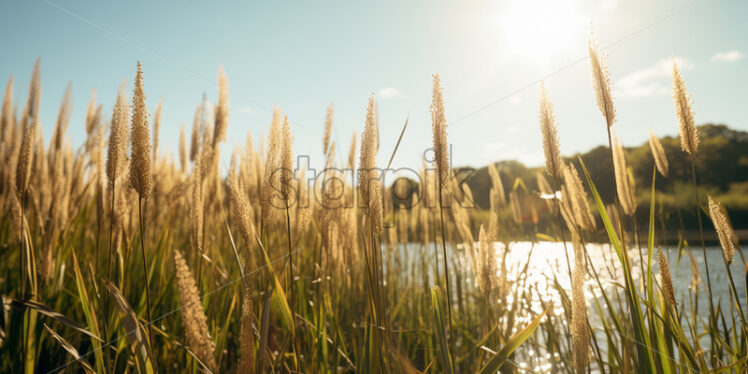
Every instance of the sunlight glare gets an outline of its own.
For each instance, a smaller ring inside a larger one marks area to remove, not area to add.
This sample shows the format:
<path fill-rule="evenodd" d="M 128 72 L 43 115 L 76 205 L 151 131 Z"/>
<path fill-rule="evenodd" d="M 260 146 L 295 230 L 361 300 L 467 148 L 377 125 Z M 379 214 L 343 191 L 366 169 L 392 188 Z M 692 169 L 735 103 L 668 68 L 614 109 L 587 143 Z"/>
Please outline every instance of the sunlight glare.
<path fill-rule="evenodd" d="M 501 53 L 504 59 L 514 59 L 518 58 L 544 66 L 560 54 L 575 48 L 583 48 L 586 23 L 582 16 L 575 1 L 543 0 L 509 0 L 496 19 L 496 32 L 500 39 Z"/>

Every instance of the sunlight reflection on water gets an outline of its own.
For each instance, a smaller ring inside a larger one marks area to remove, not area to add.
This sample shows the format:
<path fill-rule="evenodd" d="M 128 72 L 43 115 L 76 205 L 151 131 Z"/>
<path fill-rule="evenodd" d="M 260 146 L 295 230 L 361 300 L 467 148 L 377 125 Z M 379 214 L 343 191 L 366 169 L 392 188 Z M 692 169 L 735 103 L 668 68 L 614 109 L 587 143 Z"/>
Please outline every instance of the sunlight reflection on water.
<path fill-rule="evenodd" d="M 509 244 L 509 250 L 506 254 L 507 279 L 511 282 L 513 288 L 524 287 L 518 291 L 528 291 L 519 307 L 518 328 L 525 326 L 536 315 L 543 312 L 549 304 L 553 306 L 551 312 L 563 324 L 557 328 L 562 335 L 568 330 L 559 287 L 570 297 L 571 293 L 570 271 L 563 242 L 514 242 Z M 587 312 L 590 323 L 598 338 L 598 344 L 603 356 L 607 347 L 603 325 L 595 305 L 596 298 L 607 319 L 608 311 L 602 298 L 601 287 L 609 298 L 614 299 L 617 292 L 623 301 L 623 275 L 619 260 L 609 244 L 596 244 L 586 243 L 589 259 L 584 291 L 587 299 Z M 686 251 L 678 261 L 676 249 L 665 250 L 670 264 L 676 300 L 685 317 L 690 317 L 693 281 L 691 259 Z M 707 247 L 707 253 L 715 306 L 719 302 L 724 310 L 729 310 L 729 286 L 720 247 Z M 522 367 L 537 372 L 550 372 L 552 361 L 562 365 L 565 359 L 554 357 L 545 352 L 537 352 L 538 347 L 532 347 L 536 350 L 524 348 L 517 353 Z M 708 304 L 706 288 L 706 272 L 702 250 L 693 250 L 693 255 L 702 280 L 698 287 L 697 297 L 694 301 L 698 316 L 704 316 Z M 746 285 L 744 281 L 744 264 L 737 254 L 730 268 L 735 279 L 740 299 L 745 301 Z M 642 267 L 638 248 L 628 250 L 634 281 L 639 285 L 642 270 L 646 271 L 646 266 Z M 494 243 L 500 269 L 504 256 L 504 244 Z M 659 281 L 659 268 L 655 251 L 652 261 L 653 276 Z M 498 300 L 499 304 L 508 309 L 514 301 L 510 297 L 505 300 Z M 567 242 L 568 255 L 573 270 L 573 247 Z M 598 274 L 600 284 L 591 274 L 590 264 Z M 646 264 L 647 258 L 646 247 L 644 245 L 642 257 Z M 701 344 L 705 345 L 709 342 L 702 337 Z M 614 300 L 613 307 L 618 308 L 618 303 Z M 633 339 L 626 335 L 620 339 Z"/>

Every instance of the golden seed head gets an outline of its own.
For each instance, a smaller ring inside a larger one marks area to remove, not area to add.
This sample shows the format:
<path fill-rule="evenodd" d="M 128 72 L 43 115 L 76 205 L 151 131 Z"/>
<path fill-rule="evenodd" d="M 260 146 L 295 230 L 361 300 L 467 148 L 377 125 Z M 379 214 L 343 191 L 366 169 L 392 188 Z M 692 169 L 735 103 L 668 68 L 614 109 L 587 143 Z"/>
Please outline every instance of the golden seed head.
<path fill-rule="evenodd" d="M 379 176 L 376 167 L 377 143 L 377 131 L 374 112 L 375 106 L 374 94 L 372 94 L 369 99 L 366 117 L 365 127 L 361 137 L 361 146 L 359 160 L 358 180 L 362 203 L 364 207 L 369 207 L 370 203 L 370 194 L 371 185 L 379 183 Z"/>
<path fill-rule="evenodd" d="M 239 362 L 237 368 L 237 374 L 249 374 L 254 373 L 255 359 L 254 353 L 255 347 L 255 339 L 253 331 L 253 324 L 254 320 L 253 309 L 253 304 L 250 293 L 248 289 L 243 289 L 242 297 L 241 321 L 239 338 L 240 342 L 240 347 Z"/>
<path fill-rule="evenodd" d="M 153 123 L 153 160 L 154 165 L 158 157 L 159 133 L 160 133 L 161 121 L 163 105 L 163 98 L 158 103 L 155 111 Z"/>
<path fill-rule="evenodd" d="M 72 109 L 72 96 L 71 92 L 73 84 L 69 83 L 64 94 L 60 107 L 53 135 L 53 138 L 50 147 L 56 151 L 62 147 L 63 136 L 68 126 Z"/>
<path fill-rule="evenodd" d="M 660 141 L 650 128 L 648 142 L 657 168 L 660 174 L 664 177 L 668 177 L 669 168 L 668 161 L 662 145 Z"/>
<path fill-rule="evenodd" d="M 618 138 L 615 134 L 612 134 L 613 138 L 613 151 L 614 171 L 616 183 L 617 194 L 624 214 L 631 216 L 635 213 L 636 205 L 633 196 L 633 190 L 629 176 L 624 150 Z"/>
<path fill-rule="evenodd" d="M 571 326 L 573 363 L 574 362 L 575 372 L 580 374 L 586 373 L 586 369 L 589 362 L 589 336 L 586 306 L 586 300 L 584 292 L 584 286 L 585 270 L 583 250 L 581 247 L 580 240 L 576 232 L 572 230 L 572 239 L 574 250 L 574 269 L 572 275 L 572 311 Z"/>
<path fill-rule="evenodd" d="M 273 111 L 273 115 L 270 130 L 267 139 L 267 153 L 266 153 L 261 196 L 261 227 L 265 227 L 270 215 L 273 198 L 273 192 L 278 186 L 280 175 L 277 171 L 279 164 L 279 156 L 281 145 L 281 114 L 280 109 L 276 107 Z"/>
<path fill-rule="evenodd" d="M 355 166 L 355 159 L 357 147 L 357 135 L 355 130 L 354 130 L 351 141 L 349 150 L 347 167 L 353 169 Z"/>
<path fill-rule="evenodd" d="M 180 126 L 179 145 L 179 155 L 180 165 L 183 173 L 187 171 L 188 158 L 187 151 L 185 133 L 185 127 L 183 121 Z"/>
<path fill-rule="evenodd" d="M 14 121 L 13 94 L 13 76 L 10 76 L 5 89 L 2 105 L 2 108 L 0 112 L 0 143 L 7 143 L 10 139 L 10 132 L 13 131 L 15 126 Z"/>
<path fill-rule="evenodd" d="M 216 149 L 218 144 L 226 139 L 226 134 L 228 126 L 229 114 L 229 91 L 227 78 L 223 66 L 219 64 L 218 77 L 218 86 L 219 92 L 218 103 L 215 109 L 214 127 L 213 148 Z"/>
<path fill-rule="evenodd" d="M 563 164 L 562 170 L 566 187 L 566 193 L 562 195 L 562 203 L 565 203 L 573 218 L 573 222 L 581 228 L 590 231 L 595 229 L 596 225 L 594 217 L 587 203 L 588 199 L 581 180 L 577 171 L 573 164 Z"/>
<path fill-rule="evenodd" d="M 292 190 L 293 174 L 293 153 L 292 149 L 293 141 L 293 135 L 290 128 L 287 114 L 284 118 L 281 129 L 281 139 L 282 143 L 281 158 L 281 194 L 284 201 L 288 202 L 290 194 Z"/>
<path fill-rule="evenodd" d="M 150 196 L 152 179 L 151 170 L 151 157 L 150 138 L 148 122 L 148 114 L 145 101 L 145 94 L 143 84 L 142 68 L 140 62 L 138 64 L 133 101 L 131 126 L 132 126 L 131 152 L 130 163 L 130 181 L 131 185 L 138 193 L 141 198 L 146 199 Z"/>
<path fill-rule="evenodd" d="M 97 105 L 96 103 L 97 99 L 97 94 L 95 86 L 92 90 L 89 102 L 86 113 L 85 122 L 85 128 L 87 134 L 91 134 L 93 131 L 96 124 L 96 117 Z"/>
<path fill-rule="evenodd" d="M 494 164 L 490 164 L 488 167 L 488 172 L 491 179 L 492 185 L 491 189 L 492 193 L 496 198 L 496 204 L 498 208 L 505 206 L 507 202 L 504 187 L 498 170 Z"/>
<path fill-rule="evenodd" d="M 541 82 L 540 87 L 539 112 L 540 126 L 543 139 L 543 146 L 545 158 L 545 165 L 547 173 L 557 179 L 561 174 L 561 156 L 559 148 L 559 142 L 553 107 L 546 89 L 545 84 Z"/>
<path fill-rule="evenodd" d="M 688 93 L 684 82 L 676 63 L 675 58 L 672 58 L 672 73 L 673 95 L 674 104 L 679 124 L 679 132 L 682 150 L 692 155 L 697 153 L 700 140 L 699 132 L 695 125 L 694 116 L 691 99 Z"/>
<path fill-rule="evenodd" d="M 199 128 L 201 115 L 201 105 L 198 105 L 195 111 L 193 122 L 192 133 L 191 131 L 190 149 L 189 160 L 195 162 L 200 148 L 199 132 Z"/>
<path fill-rule="evenodd" d="M 479 231 L 479 243 L 476 270 L 476 282 L 487 303 L 494 303 L 493 299 L 497 286 L 498 279 L 497 278 L 498 271 L 497 258 L 492 242 L 482 224 Z"/>
<path fill-rule="evenodd" d="M 724 261 L 729 265 L 732 261 L 735 253 L 735 245 L 732 239 L 732 230 L 726 215 L 724 209 L 709 196 L 708 197 L 708 202 L 709 214 L 719 238 L 719 240 L 723 250 Z"/>
<path fill-rule="evenodd" d="M 254 224 L 254 212 L 252 207 L 248 201 L 243 183 L 237 176 L 232 166 L 229 174 L 229 178 L 228 182 L 230 195 L 235 223 L 240 229 L 246 245 L 248 245 L 254 242 L 255 231 Z"/>
<path fill-rule="evenodd" d="M 41 59 L 37 58 L 32 73 L 32 75 L 29 87 L 29 94 L 26 108 L 28 116 L 35 119 L 31 122 L 36 121 L 39 113 L 41 98 L 41 89 L 40 66 L 40 60 Z"/>
<path fill-rule="evenodd" d="M 331 135 L 333 122 L 334 112 L 334 104 L 331 103 L 328 107 L 326 113 L 325 122 L 325 126 L 323 140 L 323 154 L 327 154 L 330 142 Z"/>
<path fill-rule="evenodd" d="M 129 122 L 130 116 L 128 98 L 125 90 L 126 84 L 123 80 L 118 90 L 116 101 L 111 120 L 107 160 L 106 165 L 106 171 L 109 182 L 113 185 L 118 177 L 123 171 L 127 162 L 126 155 L 129 132 Z"/>
<path fill-rule="evenodd" d="M 433 75 L 433 89 L 431 110 L 432 130 L 433 136 L 434 158 L 439 178 L 439 187 L 444 188 L 449 177 L 448 143 L 447 142 L 447 122 L 446 122 L 444 105 L 442 89 L 439 74 Z"/>
<path fill-rule="evenodd" d="M 598 107 L 606 121 L 608 127 L 612 126 L 616 120 L 616 112 L 613 103 L 613 99 L 611 91 L 611 86 L 606 57 L 600 50 L 593 30 L 592 29 L 588 43 L 588 49 L 591 66 L 591 71 L 593 86 L 593 90 L 595 94 Z"/>
<path fill-rule="evenodd" d="M 668 259 L 662 251 L 658 249 L 658 260 L 660 269 L 661 287 L 666 300 L 671 307 L 675 307 L 676 303 Z"/>
<path fill-rule="evenodd" d="M 185 260 L 179 251 L 175 249 L 174 254 L 177 283 L 177 287 L 179 291 L 181 310 L 181 317 L 185 330 L 185 337 L 188 346 L 192 351 L 211 371 L 215 372 L 217 367 L 214 355 L 215 347 L 210 335 L 207 322 L 207 318 L 203 309 L 199 292 L 190 270 Z"/>

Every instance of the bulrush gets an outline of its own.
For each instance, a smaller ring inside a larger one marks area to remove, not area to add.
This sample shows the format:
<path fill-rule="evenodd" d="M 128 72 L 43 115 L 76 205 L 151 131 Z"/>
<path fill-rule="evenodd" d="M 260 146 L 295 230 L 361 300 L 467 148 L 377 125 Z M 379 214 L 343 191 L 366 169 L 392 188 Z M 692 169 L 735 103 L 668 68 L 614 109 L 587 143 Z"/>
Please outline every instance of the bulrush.
<path fill-rule="evenodd" d="M 541 82 L 540 87 L 539 110 L 539 116 L 541 132 L 543 137 L 543 147 L 545 159 L 545 166 L 547 173 L 555 179 L 561 177 L 561 164 L 562 162 L 559 147 L 559 142 L 556 124 L 553 112 L 553 106 L 551 102 L 544 83 Z"/>
<path fill-rule="evenodd" d="M 228 81 L 223 66 L 219 64 L 218 77 L 218 102 L 215 108 L 213 140 L 213 149 L 217 149 L 218 144 L 226 139 L 226 134 L 228 126 L 229 114 L 229 94 Z"/>
<path fill-rule="evenodd" d="M 669 167 L 667 158 L 661 143 L 657 136 L 656 136 L 650 128 L 648 142 L 658 171 L 663 177 L 667 177 L 669 172 Z"/>
<path fill-rule="evenodd" d="M 126 153 L 129 134 L 129 105 L 125 87 L 126 83 L 123 81 L 118 90 L 116 101 L 112 114 L 106 165 L 106 174 L 111 187 L 113 186 L 117 178 L 122 174 L 127 163 Z"/>
<path fill-rule="evenodd" d="M 691 155 L 697 153 L 700 139 L 699 132 L 695 126 L 693 109 L 690 96 L 686 90 L 685 84 L 676 63 L 675 59 L 672 57 L 672 81 L 673 99 L 679 125 L 679 132 L 682 150 Z"/>
<path fill-rule="evenodd" d="M 29 183 L 31 172 L 31 167 L 33 160 L 33 148 L 36 137 L 35 133 L 38 121 L 38 115 L 41 97 L 40 68 L 40 60 L 37 59 L 33 69 L 32 75 L 29 88 L 29 95 L 25 110 L 25 118 L 22 122 L 21 146 L 19 151 L 16 169 L 16 191 L 21 197 L 25 196 Z"/>
<path fill-rule="evenodd" d="M 145 94 L 143 86 L 142 66 L 138 61 L 133 101 L 132 116 L 132 136 L 130 166 L 130 181 L 131 185 L 138 193 L 141 198 L 146 199 L 150 196 L 151 188 L 151 159 L 150 138 L 148 122 L 148 115 L 145 100 Z"/>
<path fill-rule="evenodd" d="M 614 133 L 613 138 L 614 172 L 615 176 L 617 193 L 624 214 L 631 216 L 635 213 L 636 206 L 634 201 L 632 188 L 628 174 L 627 165 L 623 148 L 618 137 Z"/>
<path fill-rule="evenodd" d="M 670 307 L 676 307 L 676 302 L 674 292 L 669 264 L 668 260 L 666 256 L 662 251 L 658 249 L 658 259 L 660 270 L 660 278 L 662 291 L 664 295 L 665 299 Z"/>
<path fill-rule="evenodd" d="M 214 355 L 214 351 L 215 347 L 210 335 L 207 323 L 207 318 L 203 309 L 197 287 L 193 278 L 192 274 L 181 253 L 175 249 L 174 254 L 177 287 L 180 295 L 181 313 L 182 320 L 185 330 L 185 337 L 188 346 L 192 351 L 209 370 L 215 372 L 217 367 Z"/>
<path fill-rule="evenodd" d="M 332 129 L 334 112 L 334 105 L 331 103 L 328 107 L 326 113 L 325 122 L 325 126 L 323 138 L 323 154 L 327 154 L 329 147 Z"/>
<path fill-rule="evenodd" d="M 722 247 L 725 262 L 729 265 L 732 261 L 735 253 L 735 245 L 732 239 L 730 224 L 721 206 L 712 199 L 711 196 L 708 196 L 708 204 L 709 214 L 719 238 L 720 243 Z"/>
<path fill-rule="evenodd" d="M 606 121 L 607 126 L 610 127 L 616 122 L 616 112 L 613 103 L 610 80 L 606 57 L 600 50 L 594 32 L 591 31 L 588 43 L 588 50 L 591 66 L 591 70 L 593 89 L 598 107 Z"/>
<path fill-rule="evenodd" d="M 432 131 L 433 136 L 434 158 L 436 165 L 439 181 L 440 189 L 445 187 L 449 174 L 448 148 L 447 139 L 447 122 L 446 122 L 442 88 L 440 84 L 440 78 L 438 74 L 433 75 L 433 92 L 431 109 Z"/>
<path fill-rule="evenodd" d="M 572 230 L 572 239 L 574 250 L 574 268 L 572 276 L 572 307 L 571 322 L 572 348 L 574 368 L 577 374 L 583 374 L 587 372 L 587 366 L 589 362 L 589 336 L 585 294 L 584 290 L 585 268 L 583 250 L 580 243 L 580 240 L 576 232 Z"/>

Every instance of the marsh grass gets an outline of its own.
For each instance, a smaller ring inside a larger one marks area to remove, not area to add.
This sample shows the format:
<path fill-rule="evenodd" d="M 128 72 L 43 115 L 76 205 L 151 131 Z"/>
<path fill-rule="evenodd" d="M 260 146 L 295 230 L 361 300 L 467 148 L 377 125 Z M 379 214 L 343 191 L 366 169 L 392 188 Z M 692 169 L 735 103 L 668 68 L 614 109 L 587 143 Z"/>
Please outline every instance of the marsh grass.
<path fill-rule="evenodd" d="M 519 178 L 504 185 L 502 168 L 491 164 L 490 212 L 467 209 L 475 197 L 469 187 L 456 183 L 448 162 L 446 104 L 438 74 L 433 77 L 431 114 L 436 167 L 424 164 L 418 173 L 423 183 L 405 194 L 383 184 L 408 127 L 407 118 L 398 139 L 381 139 L 374 95 L 365 109 L 356 183 L 348 183 L 341 170 L 321 178 L 325 187 L 294 182 L 291 128 L 280 108 L 274 108 L 267 138 L 235 150 L 226 179 L 219 171 L 221 148 L 229 121 L 228 80 L 222 67 L 218 72 L 218 100 L 213 106 L 205 95 L 195 111 L 189 149 L 182 129 L 178 164 L 158 155 L 156 123 L 149 127 L 141 68 L 138 64 L 131 116 L 124 85 L 119 88 L 111 120 L 106 165 L 102 155 L 106 128 L 94 94 L 83 122 L 88 138 L 77 151 L 65 139 L 71 97 L 65 94 L 49 148 L 35 135 L 40 91 L 38 61 L 32 76 L 28 101 L 18 120 L 12 98 L 12 78 L 8 83 L 1 113 L 0 158 L 5 162 L 0 183 L 0 242 L 5 246 L 2 329 L 0 372 L 194 372 L 201 371 L 250 373 L 279 372 L 463 373 L 556 372 L 745 372 L 748 332 L 740 281 L 729 265 L 739 247 L 725 208 L 709 197 L 707 210 L 720 240 L 728 278 L 729 308 L 713 302 L 709 270 L 705 289 L 695 258 L 684 239 L 672 248 L 659 235 L 668 229 L 663 218 L 665 208 L 656 195 L 657 169 L 663 177 L 674 170 L 657 139 L 649 135 L 654 161 L 650 193 L 634 194 L 622 146 L 613 136 L 615 117 L 606 60 L 592 38 L 589 47 L 596 103 L 604 118 L 617 177 L 615 201 L 604 201 L 582 159 L 566 163 L 560 156 L 557 126 L 546 87 L 541 84 L 540 119 L 547 175 L 537 175 L 538 192 Z M 700 200 L 693 158 L 699 144 L 683 79 L 674 67 L 674 94 L 684 150 L 692 155 L 691 174 L 697 204 Z M 343 164 L 336 159 L 331 104 L 320 132 L 326 168 L 355 167 L 357 133 Z M 689 289 L 674 283 L 667 254 L 671 248 L 688 255 L 693 283 Z M 650 200 L 646 242 L 640 239 L 634 213 L 638 202 L 645 206 Z M 533 264 L 563 249 L 564 253 L 553 271 L 539 274 Z M 378 152 L 390 153 L 386 171 L 379 173 L 376 161 Z M 108 224 L 107 256 L 98 256 L 97 248 Z M 704 291 L 710 303 L 707 316 L 697 305 Z M 525 258 L 511 260 L 524 244 L 530 247 Z M 593 243 L 601 234 L 607 237 L 606 246 Z M 407 205 L 404 195 L 420 204 Z"/>

